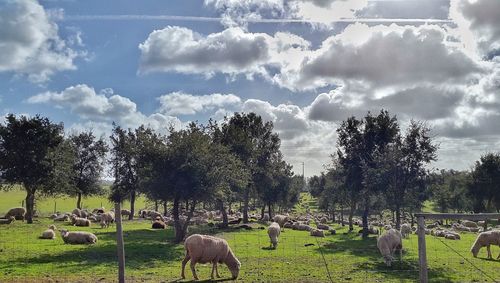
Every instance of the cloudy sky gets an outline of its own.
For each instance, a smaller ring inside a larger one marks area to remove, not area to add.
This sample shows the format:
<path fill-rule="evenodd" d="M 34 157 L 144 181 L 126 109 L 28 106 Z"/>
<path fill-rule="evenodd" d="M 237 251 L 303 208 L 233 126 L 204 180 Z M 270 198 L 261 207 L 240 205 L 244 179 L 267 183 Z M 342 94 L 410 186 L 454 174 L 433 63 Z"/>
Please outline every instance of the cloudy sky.
<path fill-rule="evenodd" d="M 306 176 L 319 173 L 334 151 L 337 125 L 351 115 L 362 116 L 368 111 L 377 112 L 384 108 L 396 115 L 404 127 L 411 119 L 427 121 L 440 145 L 439 160 L 432 165 L 437 168 L 468 169 L 481 154 L 500 150 L 500 0 L 171 0 L 83 1 L 61 0 L 5 0 L 0 2 L 0 106 L 2 112 L 32 115 L 38 113 L 64 123 L 69 130 L 92 129 L 99 134 L 108 135 L 113 121 L 126 127 L 135 127 L 143 123 L 163 132 L 170 125 L 181 127 L 190 121 L 206 122 L 210 118 L 220 119 L 236 111 L 255 112 L 273 122 L 282 140 L 282 149 L 288 162 L 301 172 L 301 162 L 306 162 Z"/>

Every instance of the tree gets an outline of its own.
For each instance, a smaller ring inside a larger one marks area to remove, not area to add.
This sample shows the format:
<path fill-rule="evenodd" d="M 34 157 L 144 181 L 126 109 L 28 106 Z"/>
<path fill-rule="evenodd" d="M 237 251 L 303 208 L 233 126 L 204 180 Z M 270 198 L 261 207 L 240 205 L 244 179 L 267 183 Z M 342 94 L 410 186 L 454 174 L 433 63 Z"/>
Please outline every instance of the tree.
<path fill-rule="evenodd" d="M 103 171 L 103 167 L 107 150 L 108 150 L 105 142 L 102 138 L 97 140 L 92 131 L 75 134 L 70 136 L 69 141 L 74 153 L 74 160 L 72 168 L 72 185 L 68 193 L 69 195 L 77 197 L 77 208 L 82 208 L 81 202 L 82 196 L 88 196 L 101 193 L 102 189 L 100 185 L 100 178 Z"/>
<path fill-rule="evenodd" d="M 473 206 L 474 212 L 496 211 L 500 211 L 500 153 L 489 153 L 482 156 L 475 164 L 471 174 L 471 182 L 469 185 L 469 193 L 473 200 Z"/>
<path fill-rule="evenodd" d="M 272 154 L 268 151 L 279 151 L 279 139 L 278 135 L 272 132 L 273 126 L 272 122 L 263 122 L 262 118 L 254 113 L 236 113 L 230 118 L 225 120 L 221 127 L 220 142 L 224 145 L 228 146 L 233 154 L 237 156 L 249 171 L 252 177 L 249 181 L 243 192 L 243 222 L 248 223 L 248 213 L 249 201 L 252 193 L 259 187 L 258 180 L 258 163 L 260 159 L 261 163 L 266 159 L 265 155 L 269 156 Z"/>
<path fill-rule="evenodd" d="M 7 115 L 5 124 L 0 125 L 0 171 L 2 181 L 11 184 L 21 184 L 26 191 L 27 222 L 32 223 L 35 200 L 35 196 L 37 192 L 46 193 L 63 188 L 67 181 L 67 176 L 60 166 L 66 166 L 66 162 L 60 163 L 56 161 L 65 161 L 67 156 L 66 151 L 58 151 L 60 146 L 63 141 L 63 124 L 53 124 L 48 118 L 42 117 L 38 115 L 33 117 L 20 116 L 19 118 L 12 114 Z M 61 182 L 60 187 L 54 185 Z"/>
<path fill-rule="evenodd" d="M 458 213 L 461 213 L 472 210 L 472 205 L 471 198 L 468 194 L 468 186 L 471 182 L 469 172 L 464 171 L 446 170 L 440 170 L 442 171 L 430 175 L 432 196 L 431 197 L 436 207 L 443 213 L 452 210 Z"/>

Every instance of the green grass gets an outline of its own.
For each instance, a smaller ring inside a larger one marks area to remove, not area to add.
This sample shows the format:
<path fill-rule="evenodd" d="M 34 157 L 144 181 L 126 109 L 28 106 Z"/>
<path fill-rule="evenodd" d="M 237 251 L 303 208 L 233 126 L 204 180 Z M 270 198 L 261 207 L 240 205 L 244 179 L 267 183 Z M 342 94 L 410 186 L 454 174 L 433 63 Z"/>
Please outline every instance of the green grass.
<path fill-rule="evenodd" d="M 76 206 L 77 199 L 63 196 L 58 197 L 37 197 L 36 204 L 36 209 L 43 215 L 47 215 L 54 212 L 55 207 L 57 211 L 66 212 L 71 212 Z M 19 187 L 15 187 L 14 189 L 7 191 L 0 190 L 0 216 L 3 216 L 10 208 L 20 206 L 22 205 L 23 201 L 26 197 L 26 192 Z M 82 198 L 82 204 L 83 208 L 87 208 L 91 210 L 95 208 L 103 206 L 108 209 L 113 207 L 113 204 L 107 200 L 106 196 L 92 196 L 94 197 Z M 140 209 L 146 207 L 146 202 L 145 198 L 140 196 L 136 199 L 135 208 Z M 129 202 L 125 201 L 123 205 L 125 209 L 129 207 Z"/>
<path fill-rule="evenodd" d="M 239 282 L 329 282 L 330 275 L 333 282 L 414 282 L 418 280 L 418 256 L 416 234 L 404 241 L 405 252 L 402 262 L 397 262 L 391 267 L 386 267 L 376 247 L 376 236 L 363 241 L 357 234 L 347 234 L 345 227 L 334 226 L 337 230 L 337 235 L 329 235 L 324 238 L 312 238 L 306 232 L 287 229 L 280 235 L 280 242 L 277 250 L 268 250 L 269 242 L 266 230 L 256 229 L 263 226 L 256 223 L 253 230 L 227 230 L 222 232 L 206 227 L 191 227 L 191 232 L 213 233 L 226 238 L 242 264 Z M 59 226 L 74 230 L 91 231 L 99 237 L 98 244 L 91 246 L 65 245 L 59 236 L 54 240 L 42 240 L 37 237 L 52 221 L 45 218 L 40 218 L 32 226 L 18 221 L 10 225 L 0 225 L 0 282 L 48 282 L 52 281 L 75 282 L 115 281 L 117 269 L 114 225 L 108 229 L 97 227 L 83 227 Z M 184 255 L 183 246 L 172 243 L 173 233 L 171 228 L 162 231 L 150 229 L 149 221 L 124 221 L 124 233 L 126 260 L 126 274 L 128 281 L 151 282 L 165 282 L 179 279 L 181 261 Z M 473 267 L 478 267 L 494 278 L 500 281 L 500 261 L 486 260 L 486 250 L 481 250 L 479 258 L 473 258 L 469 251 L 476 234 L 466 233 L 458 242 L 427 236 L 427 251 L 430 282 L 480 282 L 488 279 Z M 58 210 L 69 211 L 74 208 L 76 200 L 72 198 L 47 198 L 38 200 L 38 209 L 45 215 L 53 211 L 53 202 L 57 201 Z M 24 196 L 24 191 L 14 190 L 9 192 L 0 192 L 0 213 L 13 206 L 19 205 Z M 307 194 L 301 194 L 301 202 L 296 208 L 296 213 L 304 213 L 308 207 L 312 212 L 317 209 L 316 201 Z M 102 197 L 95 197 L 84 200 L 84 206 L 91 208 L 100 206 L 101 200 L 106 208 L 112 206 Z M 197 265 L 200 279 L 208 279 L 210 275 L 210 265 Z M 225 266 L 219 269 L 224 279 L 231 275 Z M 136 207 L 140 208 L 146 205 L 141 197 Z M 495 258 L 500 251 L 499 247 L 492 247 Z M 186 271 L 187 278 L 192 278 L 189 266 Z"/>

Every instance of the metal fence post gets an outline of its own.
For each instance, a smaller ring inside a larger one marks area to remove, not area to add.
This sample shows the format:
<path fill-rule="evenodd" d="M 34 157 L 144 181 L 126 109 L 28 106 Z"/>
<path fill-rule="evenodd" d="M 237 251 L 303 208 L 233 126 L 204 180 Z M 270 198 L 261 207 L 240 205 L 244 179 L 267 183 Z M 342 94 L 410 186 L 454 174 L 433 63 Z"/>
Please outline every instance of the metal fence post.
<path fill-rule="evenodd" d="M 422 216 L 418 216 L 417 221 L 418 227 L 417 231 L 418 235 L 418 246 L 419 264 L 419 268 L 420 282 L 423 283 L 427 283 L 428 281 L 428 275 L 427 262 L 426 251 L 425 228 L 425 218 Z"/>

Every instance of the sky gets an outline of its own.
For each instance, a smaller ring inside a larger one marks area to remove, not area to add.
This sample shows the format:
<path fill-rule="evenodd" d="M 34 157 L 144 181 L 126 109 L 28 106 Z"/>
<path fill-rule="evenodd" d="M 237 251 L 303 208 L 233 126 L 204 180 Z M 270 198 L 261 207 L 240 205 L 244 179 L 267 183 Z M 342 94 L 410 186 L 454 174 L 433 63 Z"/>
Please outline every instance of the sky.
<path fill-rule="evenodd" d="M 411 120 L 422 121 L 432 128 L 432 135 L 439 146 L 438 159 L 431 168 L 466 170 L 484 153 L 500 151 L 500 0 L 161 0 L 87 1 L 65 0 L 2 0 L 0 6 L 0 114 L 44 115 L 56 122 L 63 122 L 68 133 L 91 129 L 98 135 L 109 136 L 113 123 L 132 128 L 144 124 L 164 133 L 169 126 L 181 128 L 191 121 L 206 123 L 209 117 L 220 121 L 236 112 L 255 112 L 272 123 L 280 136 L 283 155 L 300 175 L 304 161 L 306 177 L 324 171 L 336 149 L 336 130 L 342 121 L 353 115 L 359 117 L 385 109 L 397 117 L 404 131 Z"/>

